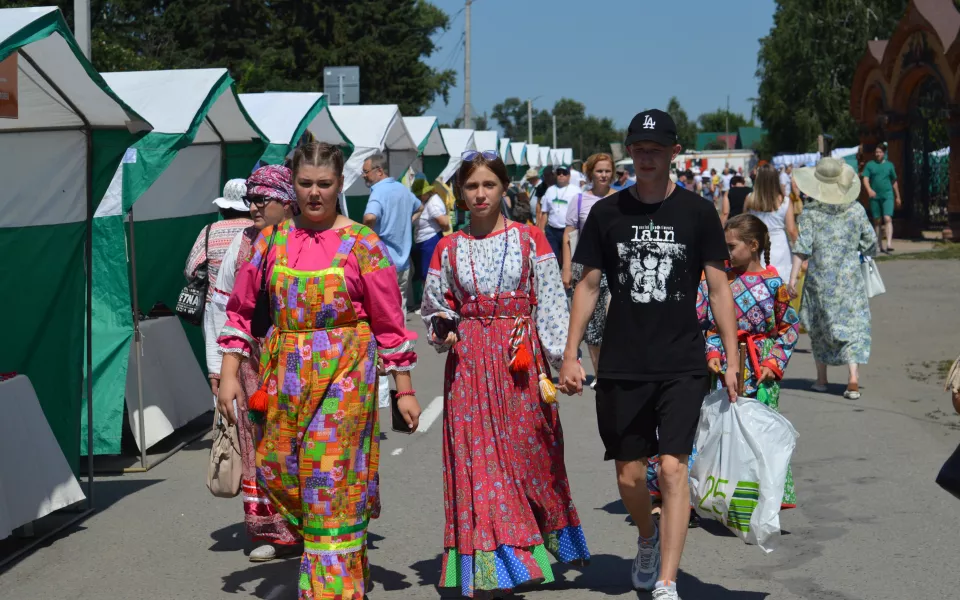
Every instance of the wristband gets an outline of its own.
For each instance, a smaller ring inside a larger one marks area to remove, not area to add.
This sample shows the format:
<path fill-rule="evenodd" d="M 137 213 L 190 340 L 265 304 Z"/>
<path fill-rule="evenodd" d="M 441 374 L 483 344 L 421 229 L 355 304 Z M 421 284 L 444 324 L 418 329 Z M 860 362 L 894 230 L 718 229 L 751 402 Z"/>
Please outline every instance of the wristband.
<path fill-rule="evenodd" d="M 395 394 L 397 398 L 400 398 L 406 396 L 414 396 L 416 395 L 416 391 L 412 389 L 411 390 L 405 391 L 399 391 Z"/>

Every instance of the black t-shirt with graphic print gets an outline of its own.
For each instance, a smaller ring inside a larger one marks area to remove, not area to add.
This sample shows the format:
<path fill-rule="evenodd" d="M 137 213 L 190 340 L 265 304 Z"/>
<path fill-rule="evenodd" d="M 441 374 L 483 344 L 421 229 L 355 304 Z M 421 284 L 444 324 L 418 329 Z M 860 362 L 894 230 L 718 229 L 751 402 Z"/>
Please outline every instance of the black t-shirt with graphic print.
<path fill-rule="evenodd" d="M 698 287 L 705 262 L 727 260 L 729 256 L 721 223 L 715 208 L 696 194 L 678 186 L 663 203 L 643 204 L 627 188 L 596 203 L 592 208 L 581 233 L 573 261 L 586 266 L 602 269 L 606 274 L 612 295 L 599 360 L 599 378 L 658 381 L 705 373 L 706 365 L 704 338 L 699 326 L 696 309 Z"/>

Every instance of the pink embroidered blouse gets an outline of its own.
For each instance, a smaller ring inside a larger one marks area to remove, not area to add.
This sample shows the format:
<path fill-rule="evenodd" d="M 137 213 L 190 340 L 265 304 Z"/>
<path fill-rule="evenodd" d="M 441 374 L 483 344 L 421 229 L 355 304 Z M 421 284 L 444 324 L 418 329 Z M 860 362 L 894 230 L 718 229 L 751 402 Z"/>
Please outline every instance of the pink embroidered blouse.
<path fill-rule="evenodd" d="M 358 238 L 344 266 L 347 288 L 358 318 L 369 323 L 376 340 L 379 354 L 386 371 L 409 371 L 415 367 L 417 358 L 414 348 L 417 334 L 406 329 L 396 271 L 386 248 L 377 235 L 367 227 L 356 225 Z M 218 340 L 222 353 L 237 352 L 249 357 L 252 339 L 251 322 L 261 279 L 261 249 L 268 247 L 263 234 L 254 245 L 254 252 L 238 271 L 232 294 L 227 304 L 227 322 Z M 302 271 L 315 271 L 329 268 L 340 247 L 343 229 L 316 231 L 296 228 L 291 222 L 290 233 L 287 239 L 287 268 Z M 276 255 L 276 247 L 271 247 L 267 256 L 267 278 L 271 277 Z"/>

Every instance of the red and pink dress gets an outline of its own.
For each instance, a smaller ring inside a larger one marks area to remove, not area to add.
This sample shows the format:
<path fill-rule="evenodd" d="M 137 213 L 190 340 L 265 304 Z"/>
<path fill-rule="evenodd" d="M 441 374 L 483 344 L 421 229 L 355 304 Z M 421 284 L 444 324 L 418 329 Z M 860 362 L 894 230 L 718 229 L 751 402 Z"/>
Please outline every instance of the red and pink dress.
<path fill-rule="evenodd" d="M 479 239 L 462 231 L 444 238 L 436 248 L 426 282 L 421 313 L 432 338 L 435 317 L 447 316 L 460 338 L 447 357 L 444 391 L 443 444 L 445 529 L 441 587 L 459 587 L 465 596 L 488 595 L 514 588 L 525 583 L 554 581 L 548 552 L 564 563 L 584 564 L 590 556 L 570 490 L 564 462 L 562 433 L 557 404 L 542 401 L 537 378 L 561 364 L 569 317 L 557 261 L 542 231 L 528 225 L 509 223 L 507 228 Z M 519 318 L 526 326 L 526 339 L 532 349 L 533 363 L 525 372 L 511 372 L 511 336 Z"/>

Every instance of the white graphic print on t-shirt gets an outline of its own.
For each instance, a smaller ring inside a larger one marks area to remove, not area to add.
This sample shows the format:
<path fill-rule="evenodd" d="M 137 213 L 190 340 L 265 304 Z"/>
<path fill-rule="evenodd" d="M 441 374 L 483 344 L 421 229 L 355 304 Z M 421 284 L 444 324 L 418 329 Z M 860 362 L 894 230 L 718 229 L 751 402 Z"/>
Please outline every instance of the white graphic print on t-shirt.
<path fill-rule="evenodd" d="M 652 223 L 647 227 L 632 226 L 634 237 L 626 242 L 617 244 L 620 263 L 618 270 L 619 283 L 630 291 L 630 296 L 634 303 L 664 302 L 671 294 L 678 299 L 682 294 L 674 280 L 674 261 L 686 261 L 686 246 L 675 242 L 675 233 L 672 226 L 657 226 Z"/>

